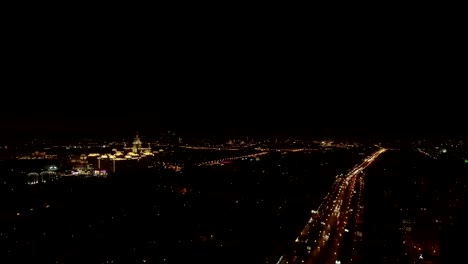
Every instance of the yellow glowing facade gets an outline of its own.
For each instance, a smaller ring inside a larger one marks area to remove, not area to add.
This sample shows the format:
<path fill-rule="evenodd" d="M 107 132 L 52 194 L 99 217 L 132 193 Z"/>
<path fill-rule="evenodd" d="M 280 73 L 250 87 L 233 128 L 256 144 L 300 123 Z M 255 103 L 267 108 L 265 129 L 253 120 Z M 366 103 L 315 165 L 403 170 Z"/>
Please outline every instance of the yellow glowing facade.
<path fill-rule="evenodd" d="M 142 147 L 142 143 L 137 133 L 133 142 L 132 147 L 128 147 L 124 146 L 122 150 L 112 149 L 111 153 L 91 153 L 87 155 L 88 160 L 90 158 L 94 160 L 95 165 L 99 171 L 104 168 L 105 168 L 109 171 L 115 172 L 118 161 L 128 161 L 133 160 L 138 161 L 142 158 L 150 156 L 154 156 L 151 150 L 151 146 L 149 143 L 147 147 Z"/>
<path fill-rule="evenodd" d="M 110 160 L 114 161 L 129 160 L 138 160 L 141 158 L 154 155 L 151 150 L 151 146 L 149 143 L 147 147 L 142 147 L 142 143 L 137 133 L 133 142 L 132 147 L 126 147 L 124 144 L 123 150 L 112 149 L 112 153 L 92 153 L 88 154 L 88 158 L 97 158 L 97 167 L 100 168 L 101 160 Z"/>
<path fill-rule="evenodd" d="M 154 155 L 153 154 L 151 150 L 151 145 L 152 144 L 148 143 L 148 147 L 143 147 L 143 144 L 137 134 L 132 144 L 132 147 L 128 147 L 124 146 L 124 152 L 126 152 L 125 156 L 137 157 L 150 156 Z M 124 155 L 123 153 L 119 153 L 119 154 Z"/>

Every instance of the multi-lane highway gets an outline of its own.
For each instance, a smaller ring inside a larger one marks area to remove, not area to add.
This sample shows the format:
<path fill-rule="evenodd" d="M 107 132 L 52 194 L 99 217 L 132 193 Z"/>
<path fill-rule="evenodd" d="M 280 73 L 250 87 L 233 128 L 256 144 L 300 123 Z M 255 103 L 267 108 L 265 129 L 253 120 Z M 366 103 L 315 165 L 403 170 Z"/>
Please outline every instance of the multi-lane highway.
<path fill-rule="evenodd" d="M 296 239 L 291 253 L 281 257 L 278 263 L 284 264 L 288 263 L 329 264 L 352 263 L 359 263 L 359 255 L 355 253 L 362 235 L 360 227 L 363 206 L 361 193 L 364 185 L 364 169 L 371 165 L 379 155 L 387 150 L 382 148 L 365 158 L 361 164 L 357 165 L 346 175 L 339 175 L 336 180 L 331 189 L 318 209 L 312 211 L 312 216 L 307 224 Z"/>

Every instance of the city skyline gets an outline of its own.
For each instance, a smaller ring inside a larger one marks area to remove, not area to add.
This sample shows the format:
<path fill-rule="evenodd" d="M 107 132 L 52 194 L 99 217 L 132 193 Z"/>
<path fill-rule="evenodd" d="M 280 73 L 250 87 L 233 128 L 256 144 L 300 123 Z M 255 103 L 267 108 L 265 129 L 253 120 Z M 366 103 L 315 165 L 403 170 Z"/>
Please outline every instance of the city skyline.
<path fill-rule="evenodd" d="M 463 260 L 467 235 L 468 133 L 465 89 L 468 70 L 463 8 L 434 3 L 323 3 L 304 6 L 269 3 L 164 3 L 148 7 L 97 3 L 90 6 L 63 3 L 45 8 L 22 8 L 22 15 L 7 20 L 6 29 L 14 34 L 5 37 L 0 114 L 0 263 L 128 263 L 287 264 L 314 263 L 333 264 L 458 263 Z"/>
<path fill-rule="evenodd" d="M 238 139 L 215 143 L 211 140 L 182 141 L 173 134 L 166 133 L 156 140 L 139 133 L 122 139 L 105 143 L 95 138 L 80 141 L 34 140 L 16 145 L 0 146 L 1 211 L 0 240 L 4 246 L 0 255 L 2 261 L 28 263 L 35 259 L 43 262 L 86 263 L 101 262 L 186 263 L 200 260 L 209 263 L 259 263 L 387 263 L 454 263 L 463 256 L 461 237 L 466 236 L 465 206 L 467 159 L 467 140 L 415 140 L 405 145 L 397 141 L 279 140 Z"/>

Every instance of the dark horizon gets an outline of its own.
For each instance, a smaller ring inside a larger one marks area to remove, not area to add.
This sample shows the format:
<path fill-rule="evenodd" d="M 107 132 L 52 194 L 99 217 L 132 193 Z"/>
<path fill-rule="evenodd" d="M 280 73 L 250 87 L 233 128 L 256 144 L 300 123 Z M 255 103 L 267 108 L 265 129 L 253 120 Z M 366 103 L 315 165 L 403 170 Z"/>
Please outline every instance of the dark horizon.
<path fill-rule="evenodd" d="M 284 135 L 309 134 L 364 137 L 377 135 L 397 137 L 446 135 L 465 136 L 468 132 L 462 123 L 466 116 L 461 88 L 466 86 L 467 54 L 461 32 L 461 16 L 444 6 L 419 5 L 407 4 L 381 7 L 375 6 L 375 13 L 363 6 L 337 8 L 318 14 L 301 14 L 282 8 L 280 13 L 263 11 L 239 12 L 234 9 L 186 8 L 178 7 L 155 17 L 137 13 L 122 17 L 104 12 L 85 15 L 67 15 L 58 8 L 49 19 L 24 24 L 27 34 L 17 39 L 10 66 L 6 75 L 11 82 L 6 87 L 1 106 L 3 137 L 29 135 L 37 130 L 44 134 L 104 134 L 108 131 L 159 130 L 174 129 L 189 134 L 277 134 Z"/>
<path fill-rule="evenodd" d="M 137 131 L 143 139 L 148 139 L 152 140 L 157 139 L 160 135 L 165 134 L 169 131 L 182 139 L 195 139 L 193 138 L 219 140 L 244 138 L 259 139 L 288 139 L 321 140 L 355 140 L 359 141 L 374 140 L 398 140 L 405 141 L 429 139 L 434 140 L 454 139 L 467 140 L 467 135 L 466 130 L 452 130 L 442 131 L 440 127 L 433 130 L 421 128 L 418 130 L 414 129 L 400 130 L 381 128 L 371 128 L 367 127 L 359 129 L 349 130 L 341 130 L 336 127 L 294 128 L 262 127 L 239 128 L 227 127 L 199 127 L 192 129 L 186 127 L 168 126 L 151 127 L 140 125 L 132 126 L 103 126 L 98 129 L 99 125 L 86 127 L 63 126 L 55 128 L 50 126 L 46 128 L 42 126 L 23 128 L 18 127 L 14 130 L 2 130 L 0 143 L 10 144 L 16 142 L 20 142 L 31 139 L 41 139 L 58 140 L 68 142 L 80 139 L 113 140 L 132 140 Z"/>

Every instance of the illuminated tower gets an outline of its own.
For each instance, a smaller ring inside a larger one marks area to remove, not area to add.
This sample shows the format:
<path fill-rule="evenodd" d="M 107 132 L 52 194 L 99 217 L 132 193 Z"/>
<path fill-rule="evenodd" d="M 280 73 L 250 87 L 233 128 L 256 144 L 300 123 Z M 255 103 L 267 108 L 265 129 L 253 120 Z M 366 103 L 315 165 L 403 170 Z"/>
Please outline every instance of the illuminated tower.
<path fill-rule="evenodd" d="M 141 148 L 142 143 L 139 138 L 138 133 L 138 131 L 135 138 L 135 139 L 133 143 L 132 152 L 137 153 L 138 153 L 138 152 Z"/>

